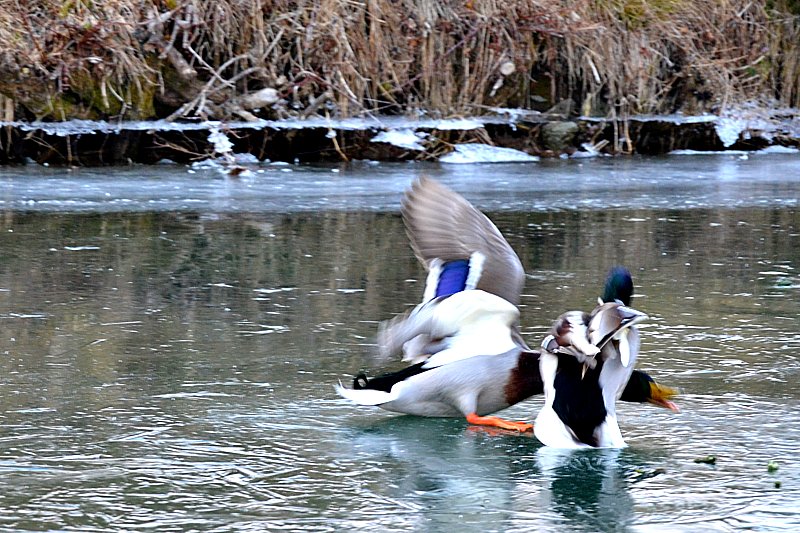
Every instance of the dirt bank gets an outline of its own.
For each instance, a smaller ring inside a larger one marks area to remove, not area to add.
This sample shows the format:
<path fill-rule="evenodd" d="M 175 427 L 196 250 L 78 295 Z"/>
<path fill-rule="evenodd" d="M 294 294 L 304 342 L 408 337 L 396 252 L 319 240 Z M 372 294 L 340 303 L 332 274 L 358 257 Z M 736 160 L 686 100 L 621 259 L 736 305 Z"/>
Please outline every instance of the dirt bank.
<path fill-rule="evenodd" d="M 599 119 L 631 136 L 629 117 L 656 114 L 723 114 L 730 108 L 753 102 L 772 108 L 800 107 L 800 4 L 795 0 L 718 2 L 713 0 L 489 1 L 378 0 L 348 1 L 185 0 L 33 1 L 0 0 L 0 111 L 5 122 L 58 121 L 80 119 L 117 121 L 162 119 L 247 121 L 326 117 L 335 118 L 396 115 L 437 117 L 482 116 L 494 108 L 517 108 L 547 113 L 563 120 Z M 649 144 L 617 133 L 608 150 L 633 149 Z M 8 132 L 4 141 L 8 155 L 10 143 L 25 139 Z M 585 129 L 578 120 L 577 140 Z"/>
<path fill-rule="evenodd" d="M 395 117 L 348 119 L 326 119 L 322 118 L 218 122 L 180 123 L 164 121 L 135 121 L 118 123 L 102 121 L 73 121 L 53 123 L 13 123 L 0 130 L 0 164 L 17 164 L 33 161 L 42 164 L 71 165 L 111 165 L 137 163 L 154 163 L 164 159 L 185 163 L 217 157 L 232 164 L 238 155 L 249 154 L 251 159 L 278 161 L 325 162 L 365 159 L 383 161 L 436 160 L 466 145 L 491 146 L 516 149 L 518 153 L 509 156 L 525 158 L 525 154 L 546 157 L 585 157 L 600 154 L 660 154 L 683 149 L 702 151 L 733 150 L 757 150 L 772 145 L 800 148 L 800 112 L 759 109 L 729 117 L 710 115 L 690 117 L 680 115 L 631 117 L 614 121 L 586 117 L 572 120 L 567 117 L 519 110 L 507 110 L 469 119 L 442 119 Z"/>

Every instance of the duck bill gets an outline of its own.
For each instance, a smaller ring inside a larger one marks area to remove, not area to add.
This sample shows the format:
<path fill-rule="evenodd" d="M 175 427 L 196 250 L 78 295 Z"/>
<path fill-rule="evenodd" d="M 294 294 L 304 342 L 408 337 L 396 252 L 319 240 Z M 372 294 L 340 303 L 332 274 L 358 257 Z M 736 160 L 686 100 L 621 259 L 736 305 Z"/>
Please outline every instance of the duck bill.
<path fill-rule="evenodd" d="M 679 394 L 678 389 L 670 387 L 653 382 L 654 383 L 650 383 L 650 397 L 647 401 L 653 404 L 670 410 L 677 413 L 680 412 L 680 408 L 671 399 Z"/>
<path fill-rule="evenodd" d="M 669 400 L 661 399 L 658 400 L 650 399 L 649 402 L 657 406 L 662 407 L 668 409 L 673 412 L 678 413 L 681 411 L 677 404 Z"/>

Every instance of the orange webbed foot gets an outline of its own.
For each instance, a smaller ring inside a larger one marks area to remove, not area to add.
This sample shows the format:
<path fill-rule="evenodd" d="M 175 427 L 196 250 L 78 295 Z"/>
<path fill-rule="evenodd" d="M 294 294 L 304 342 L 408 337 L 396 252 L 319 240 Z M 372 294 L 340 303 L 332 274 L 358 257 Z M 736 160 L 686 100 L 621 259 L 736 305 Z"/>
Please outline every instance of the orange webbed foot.
<path fill-rule="evenodd" d="M 509 421 L 498 417 L 490 416 L 479 416 L 475 413 L 469 413 L 466 417 L 467 422 L 471 424 L 494 427 L 509 430 L 517 431 L 521 433 L 533 431 L 533 424 L 523 422 Z"/>

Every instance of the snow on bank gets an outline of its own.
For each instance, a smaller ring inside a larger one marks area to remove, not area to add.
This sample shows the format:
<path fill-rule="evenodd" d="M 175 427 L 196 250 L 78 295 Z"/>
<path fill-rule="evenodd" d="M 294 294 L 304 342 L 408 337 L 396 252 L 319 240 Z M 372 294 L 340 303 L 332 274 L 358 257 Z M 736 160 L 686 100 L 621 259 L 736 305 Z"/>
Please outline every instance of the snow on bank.
<path fill-rule="evenodd" d="M 222 156 L 233 153 L 233 144 L 225 133 L 216 128 L 213 128 L 208 137 L 208 141 L 213 145 L 215 153 Z"/>
<path fill-rule="evenodd" d="M 273 130 L 278 131 L 321 129 L 333 137 L 344 131 L 375 132 L 372 142 L 390 144 L 405 150 L 426 151 L 427 140 L 434 140 L 437 131 L 470 131 L 494 125 L 505 125 L 515 129 L 517 124 L 539 125 L 555 120 L 568 120 L 564 118 L 546 116 L 534 111 L 496 108 L 493 115 L 470 118 L 436 119 L 424 117 L 378 116 L 338 119 L 315 117 L 304 119 L 264 120 L 229 122 L 214 121 L 198 122 L 168 122 L 163 120 L 119 122 L 76 120 L 54 123 L 32 122 L 0 122 L 0 126 L 9 126 L 23 132 L 40 131 L 47 135 L 63 137 L 97 134 L 119 134 L 126 131 L 143 132 L 207 132 L 209 144 L 216 155 L 229 156 L 234 152 L 229 136 L 239 131 Z M 627 117 L 629 122 L 660 122 L 677 125 L 705 124 L 714 129 L 722 145 L 727 148 L 739 142 L 758 137 L 770 144 L 790 138 L 790 143 L 800 141 L 800 110 L 760 105 L 754 103 L 727 109 L 719 116 L 706 114 L 694 116 L 674 115 L 652 115 Z M 463 145 L 440 160 L 449 163 L 519 161 L 533 161 L 534 156 L 520 152 L 482 145 Z M 603 125 L 610 121 L 605 117 L 579 117 L 573 121 Z M 599 150 L 588 149 L 584 144 L 584 149 L 570 156 L 574 158 L 598 156 Z M 693 152 L 679 151 L 673 153 L 684 154 Z"/>
<path fill-rule="evenodd" d="M 42 122 L 0 121 L 0 125 L 18 128 L 22 131 L 41 131 L 49 135 L 64 136 L 102 133 L 109 134 L 132 131 L 184 132 L 210 130 L 258 130 L 267 129 L 282 130 L 329 129 L 351 131 L 419 129 L 430 130 L 448 130 L 465 131 L 482 128 L 487 124 L 500 124 L 509 122 L 507 118 L 499 117 L 478 117 L 474 119 L 421 119 L 406 117 L 375 117 L 332 119 L 321 117 L 304 119 L 264 120 L 248 121 L 233 121 L 171 122 L 164 120 L 113 122 L 86 120 L 72 120 L 61 122 Z"/>
<path fill-rule="evenodd" d="M 370 142 L 381 143 L 387 143 L 404 149 L 418 151 L 424 151 L 425 147 L 421 142 L 429 136 L 427 133 L 417 131 L 410 128 L 402 128 L 402 129 L 382 131 L 372 138 Z"/>
<path fill-rule="evenodd" d="M 111 122 L 107 121 L 75 120 L 60 122 L 42 122 L 0 121 L 0 126 L 9 126 L 25 131 L 41 131 L 50 135 L 62 136 L 101 133 L 119 133 L 123 131 L 169 131 L 228 130 L 247 129 L 254 130 L 269 129 L 282 130 L 322 128 L 347 131 L 362 130 L 382 130 L 389 132 L 428 130 L 455 130 L 468 131 L 494 124 L 514 125 L 520 122 L 537 123 L 547 123 L 553 118 L 528 110 L 504 110 L 496 110 L 498 114 L 469 118 L 438 119 L 395 116 L 375 116 L 335 119 L 320 117 L 301 119 L 238 121 L 171 122 L 164 120 Z M 684 124 L 713 123 L 719 137 L 726 146 L 734 144 L 741 134 L 752 131 L 768 136 L 779 133 L 800 137 L 800 109 L 762 107 L 752 104 L 729 109 L 720 116 L 706 114 L 693 116 L 679 115 L 649 115 L 631 116 L 626 119 L 633 122 L 661 122 L 679 125 Z M 579 117 L 573 120 L 601 123 L 610 121 L 605 117 Z"/>
<path fill-rule="evenodd" d="M 800 154 L 800 149 L 798 148 L 789 147 L 778 145 L 774 145 L 765 148 L 756 152 L 760 154 Z"/>
<path fill-rule="evenodd" d="M 715 130 L 720 140 L 726 148 L 731 146 L 737 142 L 742 132 L 747 129 L 747 121 L 741 118 L 721 117 L 715 122 Z"/>
<path fill-rule="evenodd" d="M 668 155 L 747 155 L 770 154 L 785 154 L 800 155 L 800 149 L 796 148 L 777 145 L 773 145 L 756 151 L 734 150 L 712 151 L 702 151 L 685 149 L 681 150 L 675 150 L 668 153 Z"/>
<path fill-rule="evenodd" d="M 518 150 L 482 144 L 462 144 L 456 145 L 454 151 L 441 157 L 439 161 L 443 163 L 457 164 L 474 163 L 494 163 L 517 162 L 527 162 L 538 161 L 539 158 Z"/>
<path fill-rule="evenodd" d="M 755 102 L 751 102 L 726 109 L 715 121 L 714 126 L 718 137 L 726 148 L 740 140 L 746 140 L 756 137 L 760 137 L 771 142 L 778 135 L 782 135 L 796 138 L 800 138 L 800 110 L 791 108 L 782 108 L 775 103 L 765 106 Z"/>

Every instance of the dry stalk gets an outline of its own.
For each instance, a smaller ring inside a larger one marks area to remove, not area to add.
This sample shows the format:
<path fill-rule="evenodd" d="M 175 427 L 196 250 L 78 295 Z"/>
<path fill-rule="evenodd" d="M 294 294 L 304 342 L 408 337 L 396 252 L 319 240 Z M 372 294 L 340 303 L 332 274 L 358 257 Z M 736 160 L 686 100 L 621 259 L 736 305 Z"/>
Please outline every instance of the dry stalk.
<path fill-rule="evenodd" d="M 51 0 L 0 0 L 0 91 L 36 115 L 56 118 L 76 102 L 102 116 L 152 115 L 157 102 L 172 109 L 171 118 L 202 116 L 226 119 L 235 107 L 223 104 L 263 88 L 276 88 L 285 101 L 276 109 L 261 110 L 262 116 L 327 112 L 338 116 L 407 112 L 421 109 L 446 116 L 497 105 L 530 106 L 531 90 L 541 88 L 552 105 L 567 99 L 586 114 L 624 117 L 632 114 L 715 110 L 732 103 L 770 96 L 786 106 L 800 106 L 800 16 L 794 1 L 708 0 L 489 0 L 462 2 L 431 0 L 109 0 L 102 2 Z M 511 64 L 513 75 L 502 75 L 501 66 Z M 27 96 L 23 88 L 36 86 Z"/>

